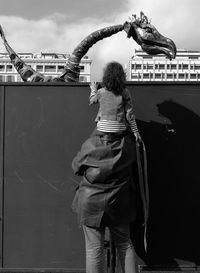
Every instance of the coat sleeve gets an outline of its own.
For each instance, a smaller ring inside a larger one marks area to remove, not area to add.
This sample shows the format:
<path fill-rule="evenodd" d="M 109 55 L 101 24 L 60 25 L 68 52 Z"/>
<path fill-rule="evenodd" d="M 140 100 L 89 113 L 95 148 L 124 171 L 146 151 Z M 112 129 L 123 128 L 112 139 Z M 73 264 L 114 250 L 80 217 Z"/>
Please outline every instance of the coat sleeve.
<path fill-rule="evenodd" d="M 123 97 L 125 113 L 126 119 L 133 133 L 137 133 L 138 132 L 137 123 L 136 125 L 135 115 L 133 110 L 133 106 L 130 92 L 128 89 L 125 89 L 123 93 Z"/>
<path fill-rule="evenodd" d="M 89 154 L 94 150 L 94 146 L 91 142 L 90 139 L 87 139 L 82 145 L 80 150 L 77 154 L 72 161 L 72 168 L 74 172 L 74 174 L 79 176 L 83 176 L 87 168 L 89 168 L 91 164 L 91 162 L 89 162 Z"/>
<path fill-rule="evenodd" d="M 84 155 L 84 154 L 80 152 L 82 151 L 78 152 L 76 156 L 74 158 L 72 162 L 72 168 L 75 175 L 79 176 L 83 176 L 85 171 L 87 168 L 87 166 L 85 164 L 87 160 L 85 159 L 87 158 L 86 155 Z"/>

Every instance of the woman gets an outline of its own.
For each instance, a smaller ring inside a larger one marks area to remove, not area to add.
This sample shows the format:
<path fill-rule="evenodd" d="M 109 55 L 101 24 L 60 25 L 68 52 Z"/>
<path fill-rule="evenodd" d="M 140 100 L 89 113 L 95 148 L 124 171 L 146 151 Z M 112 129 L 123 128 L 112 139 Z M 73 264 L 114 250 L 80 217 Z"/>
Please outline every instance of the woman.
<path fill-rule="evenodd" d="M 122 65 L 116 62 L 111 62 L 105 68 L 102 81 L 104 87 L 98 90 L 95 83 L 91 84 L 90 104 L 99 102 L 99 110 L 96 118 L 97 128 L 90 138 L 82 145 L 81 150 L 73 160 L 72 165 L 75 174 L 83 177 L 75 196 L 72 206 L 74 210 L 78 215 L 78 220 L 84 231 L 86 247 L 86 273 L 101 273 L 105 272 L 104 249 L 104 244 L 105 228 L 108 227 L 118 253 L 122 271 L 126 273 L 132 273 L 136 272 L 134 249 L 130 237 L 129 224 L 136 219 L 136 188 L 133 171 L 136 158 L 135 140 L 141 140 L 138 130 L 134 115 L 130 93 L 126 87 L 126 77 Z"/>

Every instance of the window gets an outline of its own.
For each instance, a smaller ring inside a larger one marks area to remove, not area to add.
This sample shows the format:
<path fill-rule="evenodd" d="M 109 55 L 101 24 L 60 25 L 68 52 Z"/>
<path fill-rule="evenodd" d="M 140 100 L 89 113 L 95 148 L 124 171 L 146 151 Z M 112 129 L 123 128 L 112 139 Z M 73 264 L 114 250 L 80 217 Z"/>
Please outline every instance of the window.
<path fill-rule="evenodd" d="M 12 65 L 7 65 L 6 68 L 7 73 L 8 72 L 12 72 Z"/>
<path fill-rule="evenodd" d="M 143 73 L 143 79 L 149 79 L 150 75 L 149 73 Z"/>
<path fill-rule="evenodd" d="M 46 65 L 45 68 L 45 72 L 52 72 L 50 73 L 55 72 L 56 72 L 56 66 L 54 65 Z"/>
<path fill-rule="evenodd" d="M 155 79 L 161 79 L 161 73 L 155 73 Z"/>
<path fill-rule="evenodd" d="M 87 78 L 83 76 L 80 76 L 79 78 L 80 82 L 87 82 Z"/>
<path fill-rule="evenodd" d="M 148 70 L 153 69 L 153 64 L 147 64 L 147 68 Z"/>
<path fill-rule="evenodd" d="M 159 69 L 157 70 L 161 69 L 165 69 L 165 64 L 155 64 L 155 69 Z"/>
<path fill-rule="evenodd" d="M 142 65 L 140 64 L 132 64 L 132 69 L 136 69 L 135 70 L 143 68 L 142 67 Z"/>
<path fill-rule="evenodd" d="M 63 71 L 64 67 L 63 65 L 58 65 L 58 72 L 59 72 Z"/>
<path fill-rule="evenodd" d="M 138 79 L 138 74 L 136 73 L 132 73 L 131 78 L 134 79 Z"/>
<path fill-rule="evenodd" d="M 200 64 L 195 64 L 194 67 L 195 70 L 200 70 Z"/>
<path fill-rule="evenodd" d="M 5 77 L 2 75 L 0 75 L 0 82 L 4 82 L 5 81 Z"/>
<path fill-rule="evenodd" d="M 153 69 L 153 64 L 143 64 L 143 69 L 147 69 L 148 70 Z"/>
<path fill-rule="evenodd" d="M 179 74 L 179 79 L 184 79 L 184 74 L 182 73 Z"/>
<path fill-rule="evenodd" d="M 85 69 L 84 65 L 81 65 L 80 67 L 80 71 L 84 71 L 84 67 Z"/>
<path fill-rule="evenodd" d="M 7 78 L 7 82 L 14 82 L 15 80 L 14 76 L 10 75 L 8 75 Z"/>
<path fill-rule="evenodd" d="M 183 64 L 182 70 L 183 69 L 185 69 L 183 70 L 188 69 L 188 64 Z"/>
<path fill-rule="evenodd" d="M 167 74 L 167 79 L 173 79 L 173 74 Z"/>
<path fill-rule="evenodd" d="M 36 68 L 37 71 L 39 72 L 43 72 L 43 65 L 37 65 Z"/>
<path fill-rule="evenodd" d="M 0 71 L 5 71 L 5 66 L 4 65 L 0 65 Z"/>
<path fill-rule="evenodd" d="M 135 64 L 135 69 L 138 70 L 136 69 L 141 69 L 141 64 Z"/>
<path fill-rule="evenodd" d="M 175 64 L 171 64 L 171 69 L 177 69 L 177 65 Z"/>
<path fill-rule="evenodd" d="M 197 74 L 193 73 L 190 74 L 190 79 L 196 79 L 197 78 Z"/>
<path fill-rule="evenodd" d="M 165 69 L 165 64 L 160 64 L 159 67 L 159 69 Z"/>
<path fill-rule="evenodd" d="M 177 68 L 176 64 L 167 64 L 167 69 L 170 70 L 168 69 L 173 70 Z"/>

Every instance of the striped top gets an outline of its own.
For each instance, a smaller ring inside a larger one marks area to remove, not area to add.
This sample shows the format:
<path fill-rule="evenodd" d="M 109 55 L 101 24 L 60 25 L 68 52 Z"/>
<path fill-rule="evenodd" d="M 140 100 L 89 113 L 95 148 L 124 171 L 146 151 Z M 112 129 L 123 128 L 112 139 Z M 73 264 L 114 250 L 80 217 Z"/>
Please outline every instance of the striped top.
<path fill-rule="evenodd" d="M 126 124 L 118 122 L 118 121 L 105 120 L 101 120 L 97 122 L 97 127 L 98 131 L 105 132 L 116 133 L 125 131 L 127 128 Z M 130 127 L 133 133 L 137 133 L 138 131 L 138 130 L 137 126 L 136 121 L 132 121 L 130 125 Z"/>

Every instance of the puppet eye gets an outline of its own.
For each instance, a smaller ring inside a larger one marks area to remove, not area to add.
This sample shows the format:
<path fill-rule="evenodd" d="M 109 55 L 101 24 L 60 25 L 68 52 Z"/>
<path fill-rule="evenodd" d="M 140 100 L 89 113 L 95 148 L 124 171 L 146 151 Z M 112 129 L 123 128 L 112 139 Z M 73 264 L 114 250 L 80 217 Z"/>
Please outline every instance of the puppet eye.
<path fill-rule="evenodd" d="M 145 28 L 146 32 L 151 33 L 154 31 L 149 27 L 147 27 Z"/>

